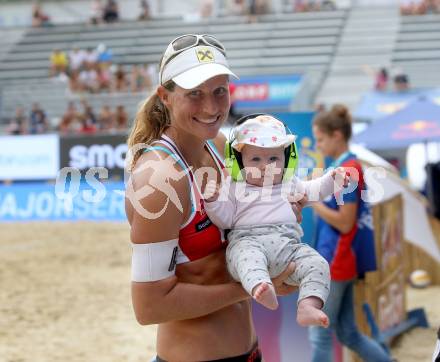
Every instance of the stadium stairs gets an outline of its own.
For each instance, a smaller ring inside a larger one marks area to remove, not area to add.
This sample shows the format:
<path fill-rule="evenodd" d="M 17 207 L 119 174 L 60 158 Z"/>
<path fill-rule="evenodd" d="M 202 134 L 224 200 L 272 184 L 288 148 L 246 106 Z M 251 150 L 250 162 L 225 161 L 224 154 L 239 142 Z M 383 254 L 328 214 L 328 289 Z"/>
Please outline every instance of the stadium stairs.
<path fill-rule="evenodd" d="M 316 103 L 322 103 L 328 105 L 336 103 L 343 103 L 353 110 L 365 92 L 370 91 L 374 84 L 374 72 L 383 67 L 388 67 L 392 64 L 393 51 L 399 29 L 400 16 L 397 7 L 355 7 L 351 8 L 332 63 L 325 81 L 317 96 Z M 370 73 L 365 71 L 366 65 L 370 69 Z"/>

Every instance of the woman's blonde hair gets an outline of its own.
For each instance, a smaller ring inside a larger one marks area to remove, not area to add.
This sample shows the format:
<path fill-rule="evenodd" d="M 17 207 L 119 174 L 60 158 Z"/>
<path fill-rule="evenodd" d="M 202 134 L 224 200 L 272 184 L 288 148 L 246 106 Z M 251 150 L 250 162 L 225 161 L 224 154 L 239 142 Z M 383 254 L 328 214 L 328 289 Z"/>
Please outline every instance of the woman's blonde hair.
<path fill-rule="evenodd" d="M 336 104 L 328 111 L 322 111 L 317 114 L 313 121 L 313 125 L 317 126 L 321 131 L 327 134 L 332 135 L 336 131 L 340 131 L 344 137 L 347 142 L 351 138 L 352 132 L 352 119 L 349 111 L 347 107 L 341 104 Z"/>
<path fill-rule="evenodd" d="M 170 124 L 170 118 L 169 111 L 163 103 L 156 92 L 145 100 L 139 108 L 135 117 L 133 126 L 127 141 L 129 148 L 132 148 L 134 145 L 143 143 L 145 144 L 149 144 L 153 141 L 159 139 L 165 130 Z M 132 168 L 140 156 L 143 149 L 139 149 L 133 156 L 132 154 L 133 160 L 131 166 Z M 172 80 L 163 85 L 168 91 L 174 91 L 175 84 Z"/>

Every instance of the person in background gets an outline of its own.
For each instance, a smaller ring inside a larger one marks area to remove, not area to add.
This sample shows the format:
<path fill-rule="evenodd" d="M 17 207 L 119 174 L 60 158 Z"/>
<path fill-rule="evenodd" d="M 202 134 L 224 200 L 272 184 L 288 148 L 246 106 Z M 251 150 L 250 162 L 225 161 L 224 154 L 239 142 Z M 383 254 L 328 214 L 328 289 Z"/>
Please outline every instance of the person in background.
<path fill-rule="evenodd" d="M 79 46 L 74 45 L 68 55 L 69 59 L 69 67 L 70 73 L 74 72 L 75 71 L 80 71 L 82 67 L 86 57 L 86 54 L 84 50 L 80 49 L 79 50 Z"/>
<path fill-rule="evenodd" d="M 141 73 L 144 78 L 144 81 L 146 85 L 147 89 L 150 89 L 156 86 L 157 86 L 158 81 L 157 74 L 157 68 L 155 64 L 144 64 L 143 65 L 140 69 Z"/>
<path fill-rule="evenodd" d="M 99 129 L 103 131 L 110 131 L 114 129 L 115 123 L 115 116 L 111 109 L 109 105 L 103 105 L 99 114 L 98 119 Z"/>
<path fill-rule="evenodd" d="M 44 133 L 48 131 L 49 127 L 45 112 L 43 111 L 38 103 L 33 103 L 29 119 L 29 133 L 32 134 L 39 134 Z"/>
<path fill-rule="evenodd" d="M 387 90 L 389 77 L 388 72 L 386 68 L 382 68 L 377 72 L 375 82 L 375 86 L 374 86 L 376 91 L 385 91 Z"/>
<path fill-rule="evenodd" d="M 127 80 L 126 73 L 122 64 L 118 64 L 115 72 L 113 78 L 113 90 L 117 92 L 123 92 L 127 91 Z"/>
<path fill-rule="evenodd" d="M 259 15 L 263 15 L 268 13 L 269 11 L 269 4 L 267 0 L 250 0 L 249 9 L 249 22 L 256 22 Z"/>
<path fill-rule="evenodd" d="M 90 63 L 86 63 L 86 65 L 79 75 L 79 80 L 80 90 L 92 93 L 96 93 L 98 91 L 99 87 L 98 78 L 98 74 L 95 69 L 95 66 L 91 65 Z"/>
<path fill-rule="evenodd" d="M 97 69 L 96 73 L 97 77 L 97 91 L 103 91 L 110 92 L 112 91 L 111 82 L 112 75 L 110 69 L 106 67 L 98 66 Z"/>
<path fill-rule="evenodd" d="M 200 4 L 200 11 L 199 9 L 201 19 L 208 19 L 212 17 L 214 13 L 214 1 L 212 0 L 202 0 Z"/>
<path fill-rule="evenodd" d="M 128 126 L 128 115 L 123 105 L 119 105 L 116 107 L 115 116 L 115 129 L 118 131 L 126 131 Z"/>
<path fill-rule="evenodd" d="M 131 68 L 130 77 L 130 88 L 131 92 L 136 93 L 142 91 L 146 87 L 143 75 L 138 65 L 137 64 L 133 64 Z"/>
<path fill-rule="evenodd" d="M 111 67 L 113 60 L 113 55 L 112 50 L 107 47 L 104 43 L 101 43 L 97 46 L 96 51 L 97 57 L 96 61 L 99 67 L 107 68 Z"/>
<path fill-rule="evenodd" d="M 59 125 L 59 131 L 62 133 L 77 133 L 80 128 L 80 116 L 79 112 L 78 112 L 74 102 L 70 101 L 68 104 L 67 108 L 62 117 L 61 121 Z"/>
<path fill-rule="evenodd" d="M 91 12 L 90 23 L 94 25 L 96 25 L 101 23 L 103 19 L 103 8 L 101 0 L 93 0 L 91 4 Z"/>
<path fill-rule="evenodd" d="M 409 78 L 407 74 L 403 73 L 399 73 L 395 75 L 393 79 L 394 85 L 394 90 L 397 92 L 405 92 L 409 90 L 410 86 L 409 82 Z"/>
<path fill-rule="evenodd" d="M 83 65 L 85 67 L 90 67 L 94 68 L 96 65 L 98 61 L 98 55 L 97 51 L 93 48 L 91 48 L 91 47 L 87 49 L 84 56 Z"/>
<path fill-rule="evenodd" d="M 368 362 L 392 362 L 391 358 L 376 341 L 360 333 L 355 321 L 353 293 L 354 283 L 362 266 L 362 272 L 376 269 L 373 233 L 370 225 L 366 224 L 358 229 L 358 223 L 367 220 L 371 215 L 367 206 L 360 196 L 360 190 L 365 190 L 362 167 L 354 154 L 349 151 L 348 144 L 352 134 L 351 117 L 347 108 L 342 105 L 335 105 L 328 111 L 323 111 L 316 115 L 313 121 L 313 134 L 316 141 L 316 147 L 324 156 L 329 157 L 333 160 L 332 167 L 344 167 L 350 174 L 352 183 L 357 184 L 356 190 L 343 192 L 322 203 L 312 203 L 312 207 L 319 218 L 315 248 L 326 259 L 330 266 L 331 284 L 329 296 L 323 310 L 331 320 L 329 329 L 314 326 L 309 328 L 309 338 L 312 348 L 312 362 L 331 362 L 333 358 L 333 347 L 332 333 L 335 332 L 339 341 L 353 351 L 357 353 L 362 360 Z M 362 235 L 362 249 L 361 253 L 354 253 L 354 240 Z"/>
<path fill-rule="evenodd" d="M 141 0 L 140 3 L 140 8 L 141 10 L 139 15 L 138 18 L 139 21 L 144 21 L 149 20 L 151 19 L 151 15 L 150 8 L 149 4 L 147 0 Z"/>
<path fill-rule="evenodd" d="M 83 106 L 83 111 L 80 116 L 83 121 L 84 122 L 91 127 L 93 126 L 93 128 L 97 130 L 98 120 L 91 105 L 88 103 L 86 99 L 82 99 L 81 102 L 82 108 Z"/>
<path fill-rule="evenodd" d="M 36 2 L 33 3 L 32 10 L 32 26 L 35 27 L 49 26 L 51 25 L 50 21 L 50 17 L 42 10 L 40 3 L 36 1 Z"/>
<path fill-rule="evenodd" d="M 116 0 L 107 0 L 107 2 L 104 8 L 103 13 L 103 18 L 104 22 L 109 23 L 113 23 L 118 21 L 119 19 L 119 8 L 117 3 Z"/>
<path fill-rule="evenodd" d="M 69 65 L 67 56 L 65 52 L 60 50 L 61 49 L 54 49 L 51 55 L 50 56 L 50 76 L 53 77 L 57 76 L 61 74 L 65 74 L 67 73 L 68 63 Z"/>
<path fill-rule="evenodd" d="M 14 135 L 26 134 L 27 130 L 27 125 L 28 121 L 23 107 L 19 106 L 20 107 L 17 107 L 15 111 L 15 115 L 11 120 L 9 125 L 7 126 L 6 131 L 7 134 Z"/>
<path fill-rule="evenodd" d="M 246 5 L 246 0 L 228 0 L 226 7 L 228 15 L 236 16 L 239 15 L 246 15 L 248 12 L 247 3 Z"/>

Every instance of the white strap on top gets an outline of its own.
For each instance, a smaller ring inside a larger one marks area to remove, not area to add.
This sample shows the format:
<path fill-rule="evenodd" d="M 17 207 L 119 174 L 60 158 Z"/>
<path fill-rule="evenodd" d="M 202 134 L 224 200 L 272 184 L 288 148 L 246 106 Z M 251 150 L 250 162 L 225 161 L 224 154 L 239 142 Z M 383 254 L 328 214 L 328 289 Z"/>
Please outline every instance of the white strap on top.
<path fill-rule="evenodd" d="M 185 222 L 179 227 L 182 229 L 188 225 L 192 220 L 195 214 L 197 209 L 196 198 L 194 188 L 193 175 L 191 169 L 188 164 L 179 151 L 176 146 L 168 136 L 162 135 L 163 139 L 157 140 L 152 143 L 152 147 L 156 144 L 160 144 L 160 145 L 164 146 L 172 152 L 173 152 L 177 159 L 185 166 L 188 171 L 186 174 L 189 184 L 190 188 L 191 204 L 191 212 L 189 216 Z"/>

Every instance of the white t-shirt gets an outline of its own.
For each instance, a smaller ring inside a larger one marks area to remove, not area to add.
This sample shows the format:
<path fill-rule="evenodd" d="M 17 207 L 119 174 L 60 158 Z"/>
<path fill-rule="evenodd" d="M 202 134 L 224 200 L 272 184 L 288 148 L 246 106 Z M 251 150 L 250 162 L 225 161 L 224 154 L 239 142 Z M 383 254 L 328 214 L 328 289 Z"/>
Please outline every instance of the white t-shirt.
<path fill-rule="evenodd" d="M 86 53 L 85 55 L 85 51 L 81 50 L 77 50 L 79 51 L 73 51 L 69 52 L 69 60 L 71 69 L 76 70 L 80 68 L 82 64 L 85 59 Z"/>

